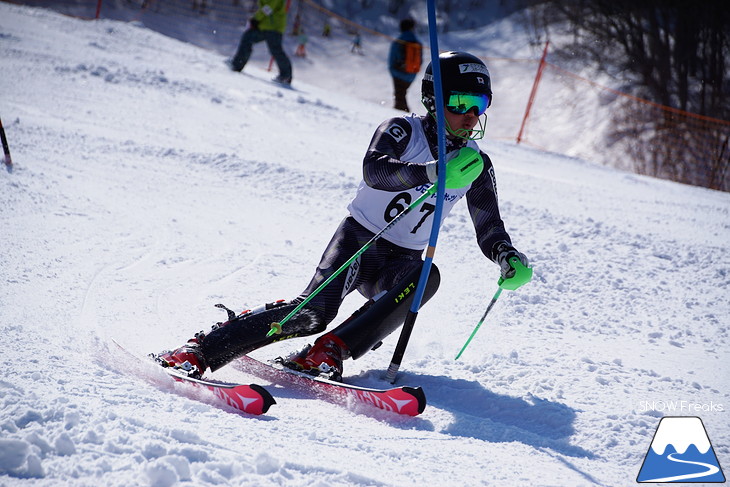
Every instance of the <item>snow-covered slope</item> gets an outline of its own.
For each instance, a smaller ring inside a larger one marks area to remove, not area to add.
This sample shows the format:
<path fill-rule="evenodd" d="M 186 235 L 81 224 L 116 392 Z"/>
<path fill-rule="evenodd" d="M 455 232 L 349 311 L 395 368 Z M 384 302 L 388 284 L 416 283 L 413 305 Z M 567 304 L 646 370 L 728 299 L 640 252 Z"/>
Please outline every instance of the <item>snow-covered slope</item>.
<path fill-rule="evenodd" d="M 221 302 L 237 310 L 296 295 L 306 284 L 359 181 L 361 159 L 376 124 L 396 113 L 386 107 L 300 81 L 290 91 L 267 82 L 271 75 L 252 66 L 242 75 L 226 71 L 222 57 L 133 25 L 107 21 L 84 22 L 45 11 L 0 3 L 0 111 L 15 161 L 13 172 L 0 171 L 0 316 L 5 376 L 0 382 L 0 485 L 86 486 L 175 485 L 318 486 L 629 485 L 634 482 L 661 414 L 701 416 L 722 466 L 730 464 L 729 388 L 730 195 L 619 172 L 592 164 L 488 140 L 481 143 L 495 163 L 503 216 L 517 246 L 530 256 L 536 270 L 533 282 L 517 291 L 505 293 L 460 361 L 453 361 L 494 292 L 499 271 L 478 252 L 467 211 L 462 204 L 444 224 L 435 259 L 443 275 L 442 288 L 420 314 L 398 382 L 424 386 L 430 404 L 419 418 L 404 418 L 362 407 L 344 408 L 280 386 L 269 386 L 279 402 L 263 418 L 241 415 L 217 406 L 209 397 L 180 396 L 158 370 L 143 363 L 130 363 L 110 339 L 142 354 L 177 345 L 225 316 L 212 305 Z M 345 366 L 346 380 L 377 387 L 397 340 L 393 336 L 379 349 Z M 274 357 L 305 345 L 304 338 L 255 351 L 257 358 Z M 255 378 L 224 368 L 213 377 L 249 381 Z M 362 303 L 354 295 L 344 303 L 341 319 Z M 356 78 L 367 85 L 370 70 L 362 69 Z"/>

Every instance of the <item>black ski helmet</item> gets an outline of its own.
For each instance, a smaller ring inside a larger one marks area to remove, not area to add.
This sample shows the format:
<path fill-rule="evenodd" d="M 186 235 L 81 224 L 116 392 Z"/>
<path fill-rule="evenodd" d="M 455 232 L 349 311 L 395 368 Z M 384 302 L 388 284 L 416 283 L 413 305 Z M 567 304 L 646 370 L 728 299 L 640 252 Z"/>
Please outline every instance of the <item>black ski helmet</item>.
<path fill-rule="evenodd" d="M 490 74 L 486 66 L 478 57 L 464 52 L 450 51 L 439 54 L 439 63 L 443 96 L 446 101 L 451 92 L 462 92 L 488 95 L 491 103 L 492 95 Z M 421 88 L 422 102 L 428 111 L 435 114 L 436 110 L 435 96 L 432 67 L 430 62 L 425 71 Z"/>

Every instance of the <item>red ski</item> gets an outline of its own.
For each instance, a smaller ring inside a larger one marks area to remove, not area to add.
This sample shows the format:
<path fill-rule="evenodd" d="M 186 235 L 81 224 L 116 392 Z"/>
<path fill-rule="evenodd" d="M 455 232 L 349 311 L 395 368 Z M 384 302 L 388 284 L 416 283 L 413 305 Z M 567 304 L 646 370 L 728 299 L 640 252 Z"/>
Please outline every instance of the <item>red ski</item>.
<path fill-rule="evenodd" d="M 197 379 L 189 376 L 183 371 L 168 367 L 160 367 L 176 381 L 189 384 L 193 387 L 208 389 L 220 400 L 227 405 L 248 414 L 259 415 L 266 413 L 272 405 L 277 403 L 267 390 L 256 384 L 243 384 L 231 383 L 207 379 Z M 122 351 L 138 360 L 143 360 L 120 345 L 116 340 L 112 340 Z"/>
<path fill-rule="evenodd" d="M 276 363 L 265 363 L 248 356 L 243 357 L 231 363 L 235 369 L 279 383 L 288 383 L 309 391 L 315 390 L 334 402 L 342 404 L 351 398 L 361 403 L 368 404 L 381 409 L 404 415 L 416 416 L 424 411 L 426 404 L 426 397 L 421 387 L 409 387 L 405 386 L 386 389 L 372 389 L 333 381 L 293 370 Z"/>
<path fill-rule="evenodd" d="M 265 414 L 272 405 L 277 403 L 267 390 L 256 384 L 241 384 L 224 382 L 202 378 L 198 379 L 188 376 L 184 373 L 172 368 L 163 368 L 163 370 L 176 380 L 182 382 L 192 384 L 197 387 L 202 387 L 208 389 L 218 398 L 228 405 L 243 412 L 255 415 Z"/>

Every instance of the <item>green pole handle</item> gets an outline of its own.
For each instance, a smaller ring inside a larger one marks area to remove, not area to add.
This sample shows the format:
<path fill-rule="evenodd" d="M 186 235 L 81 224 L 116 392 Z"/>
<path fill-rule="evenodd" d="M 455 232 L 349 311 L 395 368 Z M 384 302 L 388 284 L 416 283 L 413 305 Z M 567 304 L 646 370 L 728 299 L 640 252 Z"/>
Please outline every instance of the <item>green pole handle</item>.
<path fill-rule="evenodd" d="M 511 277 L 506 279 L 502 278 L 499 279 L 498 284 L 501 289 L 514 290 L 531 281 L 533 274 L 533 267 L 527 267 L 520 261 L 518 257 L 512 257 L 509 261 L 511 267 L 515 270 L 515 274 Z"/>

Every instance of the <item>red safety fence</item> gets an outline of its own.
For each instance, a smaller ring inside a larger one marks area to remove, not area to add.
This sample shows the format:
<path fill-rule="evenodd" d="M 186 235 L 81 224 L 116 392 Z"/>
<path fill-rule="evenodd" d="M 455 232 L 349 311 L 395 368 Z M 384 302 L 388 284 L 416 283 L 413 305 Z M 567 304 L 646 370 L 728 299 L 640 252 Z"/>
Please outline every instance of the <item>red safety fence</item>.
<path fill-rule="evenodd" d="M 602 85 L 566 70 L 543 59 L 538 70 L 541 85 L 554 85 L 548 92 L 539 88 L 527 105 L 532 107 L 521 133 L 521 139 L 526 144 L 543 149 L 599 162 L 642 174 L 730 192 L 730 122 L 684 111 L 639 98 Z M 566 150 L 566 142 L 572 138 Z"/>
<path fill-rule="evenodd" d="M 547 45 L 541 59 L 516 59 L 482 56 L 492 73 L 495 96 L 492 112 L 499 123 L 490 122 L 487 129 L 489 138 L 510 140 L 544 150 L 590 160 L 638 173 L 730 192 L 730 122 L 686 112 L 647 101 L 599 84 L 547 61 Z M 142 21 L 146 27 L 205 48 L 228 53 L 238 42 L 248 20 L 257 7 L 257 0 L 14 0 L 13 3 L 50 8 L 65 14 L 87 19 L 100 18 L 128 21 Z M 288 34 L 297 35 L 301 29 L 326 36 L 351 38 L 354 33 L 375 36 L 391 42 L 393 37 L 357 23 L 326 9 L 312 0 L 292 0 L 290 9 Z M 526 67 L 534 76 L 524 77 Z"/>

